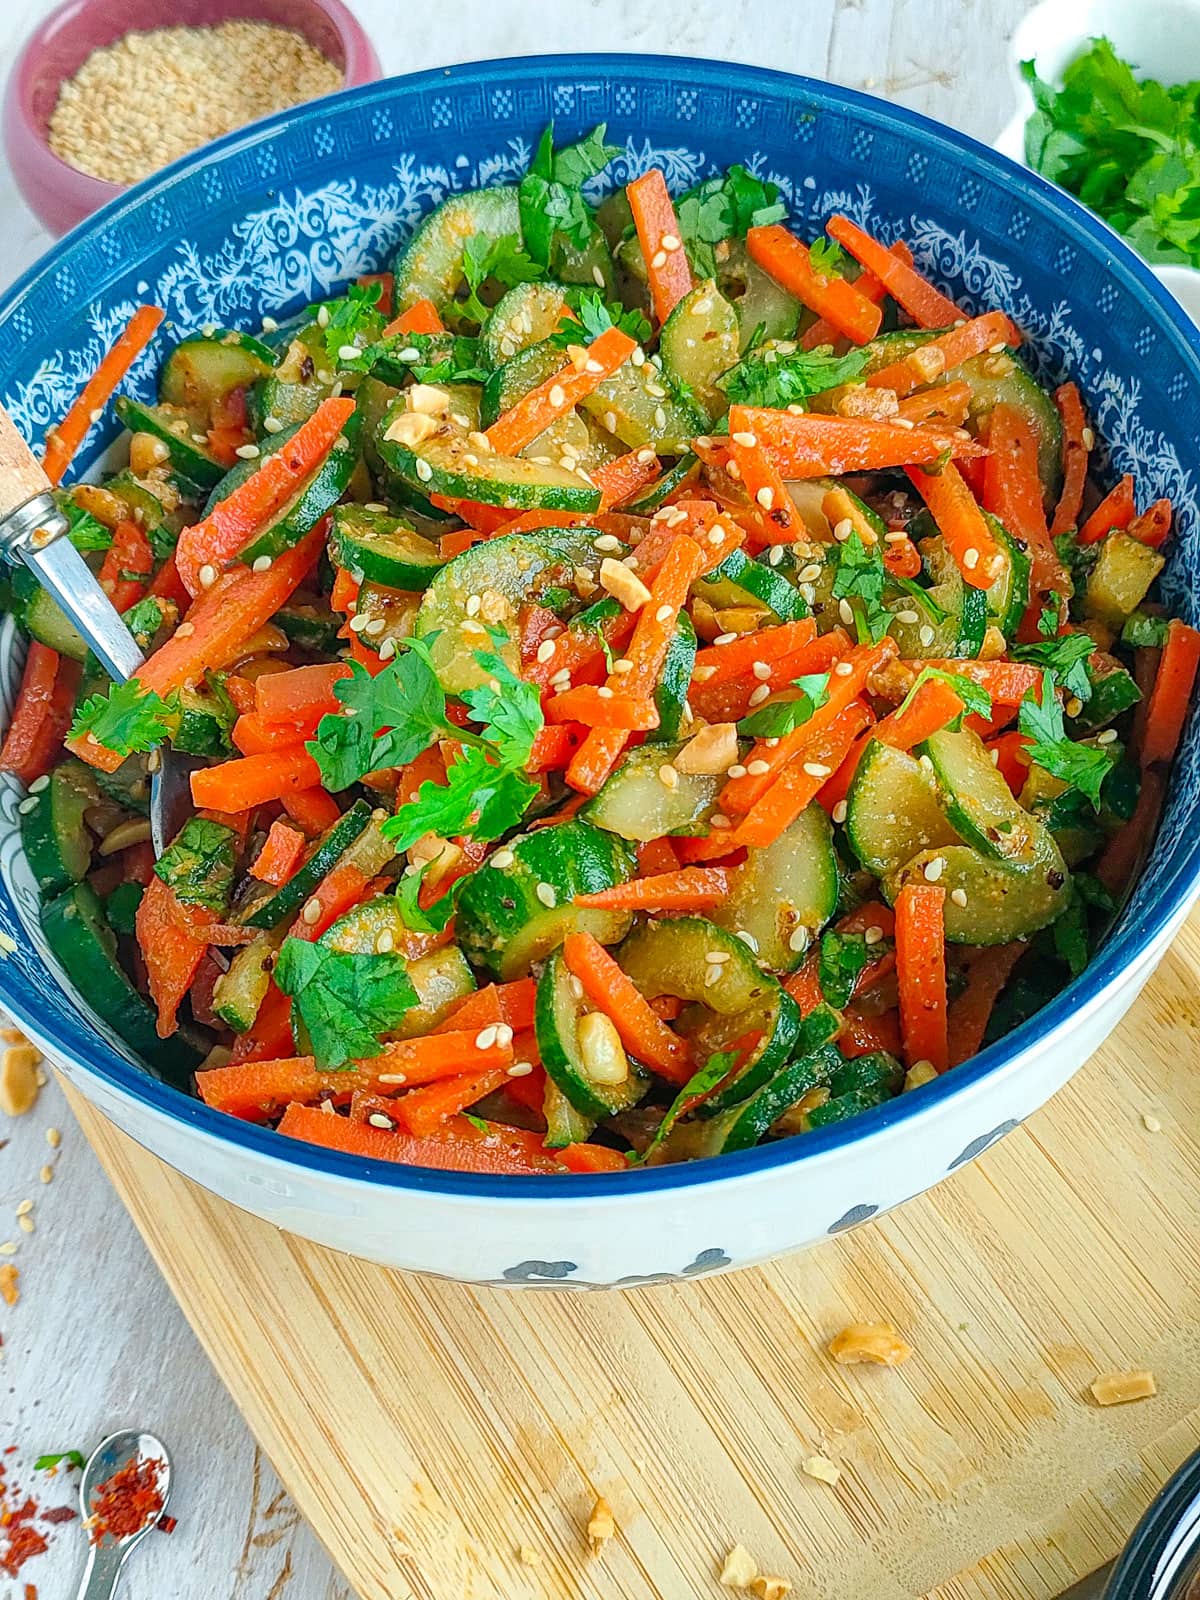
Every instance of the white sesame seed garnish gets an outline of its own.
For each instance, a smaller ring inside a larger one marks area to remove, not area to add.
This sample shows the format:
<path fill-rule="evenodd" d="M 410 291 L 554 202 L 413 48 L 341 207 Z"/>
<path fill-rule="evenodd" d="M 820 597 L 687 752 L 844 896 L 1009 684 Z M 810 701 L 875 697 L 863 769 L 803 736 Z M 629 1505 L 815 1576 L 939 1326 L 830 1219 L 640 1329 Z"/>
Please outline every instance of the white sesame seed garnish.
<path fill-rule="evenodd" d="M 832 811 L 832 820 L 839 825 L 845 822 L 848 811 L 847 801 L 843 800 L 836 803 Z"/>
<path fill-rule="evenodd" d="M 816 582 L 821 577 L 822 567 L 817 563 L 809 563 L 797 574 L 798 582 L 809 584 Z"/>
<path fill-rule="evenodd" d="M 668 233 L 663 235 L 661 241 L 662 248 L 670 253 L 681 249 L 681 241 L 677 236 Z"/>
<path fill-rule="evenodd" d="M 1096 738 L 1096 743 L 1103 746 L 1115 742 L 1118 736 L 1116 730 L 1109 728 L 1098 734 Z"/>
<path fill-rule="evenodd" d="M 375 938 L 375 947 L 376 953 L 384 954 L 390 952 L 394 949 L 394 935 L 391 929 L 384 928 Z"/>
<path fill-rule="evenodd" d="M 850 517 L 840 519 L 834 524 L 833 531 L 835 539 L 839 542 L 846 542 L 854 531 L 854 525 Z"/>
<path fill-rule="evenodd" d="M 965 907 L 968 902 L 967 892 L 962 887 L 957 887 L 950 891 L 950 900 L 960 907 Z"/>
<path fill-rule="evenodd" d="M 771 666 L 765 662 L 756 660 L 752 664 L 752 671 L 755 678 L 760 681 L 764 682 L 770 679 L 772 672 Z"/>
<path fill-rule="evenodd" d="M 969 570 L 974 570 L 978 565 L 980 557 L 978 549 L 970 547 L 964 551 L 963 558 L 963 564 Z"/>
<path fill-rule="evenodd" d="M 630 673 L 634 670 L 634 662 L 626 657 L 614 660 L 612 668 L 613 673 L 620 676 Z"/>
<path fill-rule="evenodd" d="M 757 939 L 748 931 L 743 929 L 739 929 L 735 931 L 735 936 L 741 940 L 756 954 L 759 952 L 759 945 Z"/>
<path fill-rule="evenodd" d="M 622 548 L 621 541 L 613 534 L 601 534 L 594 542 L 594 548 L 598 551 L 608 553 L 616 552 Z"/>
<path fill-rule="evenodd" d="M 918 637 L 922 647 L 927 648 L 933 644 L 935 637 L 935 632 L 931 625 L 926 624 L 920 628 Z"/>
<path fill-rule="evenodd" d="M 1081 432 L 1081 441 L 1084 449 L 1090 452 L 1093 448 L 1095 444 L 1095 434 L 1091 428 L 1085 426 Z"/>
<path fill-rule="evenodd" d="M 318 310 L 316 319 L 320 327 L 324 329 L 328 326 L 330 313 L 325 305 L 321 305 Z"/>
<path fill-rule="evenodd" d="M 730 437 L 735 444 L 748 448 L 752 448 L 756 447 L 758 442 L 755 434 L 748 431 L 733 432 Z"/>
<path fill-rule="evenodd" d="M 348 626 L 351 631 L 355 633 L 360 633 L 366 628 L 369 618 L 366 613 L 358 613 L 348 619 Z"/>
<path fill-rule="evenodd" d="M 672 618 L 675 613 L 675 608 L 669 604 L 663 604 L 656 609 L 655 616 L 655 620 L 659 623 L 664 623 Z"/>
<path fill-rule="evenodd" d="M 893 416 L 889 420 L 897 426 L 899 426 L 907 430 L 911 430 L 915 428 L 915 424 L 912 419 L 901 416 Z"/>
<path fill-rule="evenodd" d="M 863 933 L 864 943 L 869 946 L 879 943 L 883 938 L 883 931 L 881 927 L 877 925 L 870 925 Z"/>
<path fill-rule="evenodd" d="M 27 815 L 37 808 L 39 802 L 37 796 L 27 796 L 18 803 L 17 810 L 20 815 Z"/>
<path fill-rule="evenodd" d="M 632 352 L 630 359 L 632 364 L 636 367 L 640 367 L 646 362 L 646 354 L 640 345 Z"/>
<path fill-rule="evenodd" d="M 906 625 L 916 625 L 920 620 L 920 615 L 916 610 L 910 609 L 905 609 L 896 613 L 897 620 Z"/>
<path fill-rule="evenodd" d="M 713 641 L 715 645 L 722 646 L 734 642 L 738 639 L 739 635 L 732 632 L 729 632 L 718 635 Z"/>
<path fill-rule="evenodd" d="M 541 664 L 546 664 L 555 656 L 557 646 L 554 639 L 545 639 L 539 644 L 536 654 L 536 660 Z"/>
<path fill-rule="evenodd" d="M 808 776 L 819 779 L 827 778 L 831 775 L 832 769 L 824 763 L 812 762 L 805 762 L 802 769 Z"/>
<path fill-rule="evenodd" d="M 766 774 L 771 770 L 770 763 L 762 759 L 755 759 L 748 763 L 745 768 L 745 772 L 751 776 L 761 776 Z"/>
<path fill-rule="evenodd" d="M 557 895 L 553 886 L 545 882 L 539 882 L 536 887 L 535 892 L 538 901 L 549 909 L 553 909 L 557 904 Z"/>
<path fill-rule="evenodd" d="M 705 963 L 719 967 L 728 962 L 731 958 L 731 953 L 727 951 L 717 950 L 710 950 L 705 953 Z"/>
<path fill-rule="evenodd" d="M 766 560 L 770 566 L 775 567 L 780 565 L 784 557 L 784 547 L 781 545 L 772 545 L 768 547 L 766 554 Z"/>
<path fill-rule="evenodd" d="M 417 477 L 423 482 L 429 482 L 433 476 L 433 472 L 432 468 L 428 462 L 422 458 L 418 457 L 415 463 L 415 469 Z"/>
<path fill-rule="evenodd" d="M 279 325 L 276 319 L 268 315 L 264 315 L 261 320 L 261 331 L 265 333 L 273 332 L 278 330 Z"/>
<path fill-rule="evenodd" d="M 762 509 L 769 511 L 773 509 L 775 497 L 773 488 L 766 485 L 756 490 L 755 500 Z"/>
<path fill-rule="evenodd" d="M 315 924 L 322 916 L 323 908 L 319 899 L 311 898 L 305 904 L 301 913 L 301 917 L 304 923 L 311 926 Z"/>
<path fill-rule="evenodd" d="M 751 692 L 748 698 L 748 704 L 752 707 L 760 704 L 769 697 L 771 690 L 770 685 L 766 683 L 759 683 Z"/>
<path fill-rule="evenodd" d="M 549 401 L 552 407 L 556 409 L 562 408 L 565 404 L 566 397 L 565 392 L 561 385 L 556 384 L 549 390 Z"/>
<path fill-rule="evenodd" d="M 511 1078 L 517 1078 L 531 1075 L 534 1069 L 533 1064 L 528 1061 L 517 1061 L 506 1069 L 506 1075 Z"/>
<path fill-rule="evenodd" d="M 650 265 L 652 269 L 658 270 L 665 266 L 667 258 L 667 253 L 661 249 L 655 253 L 651 259 Z"/>
<path fill-rule="evenodd" d="M 657 769 L 657 775 L 661 783 L 670 790 L 674 790 L 678 786 L 679 776 L 677 769 L 671 763 L 664 763 Z"/>
<path fill-rule="evenodd" d="M 940 879 L 945 866 L 945 858 L 937 855 L 925 864 L 923 871 L 925 879 L 930 882 L 936 882 Z"/>
<path fill-rule="evenodd" d="M 614 697 L 614 690 L 607 685 L 602 685 L 597 690 L 598 697 L 605 699 L 610 699 Z"/>
<path fill-rule="evenodd" d="M 197 576 L 201 587 L 207 588 L 212 586 L 215 583 L 217 575 L 215 567 L 207 563 L 200 567 Z"/>
<path fill-rule="evenodd" d="M 839 616 L 841 621 L 847 625 L 852 625 L 854 621 L 854 611 L 848 599 L 842 598 L 839 602 Z"/>
<path fill-rule="evenodd" d="M 908 541 L 908 535 L 906 530 L 902 529 L 893 529 L 885 532 L 884 537 L 885 542 L 897 543 Z"/>
<path fill-rule="evenodd" d="M 847 661 L 839 661 L 833 668 L 834 674 L 843 677 L 852 675 L 854 669 L 853 664 Z"/>
<path fill-rule="evenodd" d="M 597 287 L 601 288 L 605 288 L 605 279 L 603 271 L 599 264 L 593 264 L 592 271 L 593 280 Z"/>
<path fill-rule="evenodd" d="M 799 924 L 792 932 L 788 941 L 789 948 L 795 953 L 802 953 L 809 945 L 811 936 L 808 928 L 803 924 Z"/>
<path fill-rule="evenodd" d="M 746 776 L 748 771 L 747 767 L 740 763 L 735 763 L 726 768 L 726 776 L 731 779 L 738 779 Z"/>
<path fill-rule="evenodd" d="M 270 555 L 264 554 L 255 558 L 251 565 L 252 572 L 261 574 L 271 569 L 272 563 L 272 559 Z"/>
<path fill-rule="evenodd" d="M 721 830 L 730 829 L 733 825 L 730 818 L 722 812 L 714 812 L 710 819 L 711 828 Z"/>
<path fill-rule="evenodd" d="M 30 783 L 29 788 L 30 794 L 39 794 L 49 787 L 50 778 L 48 774 L 42 774 L 36 778 Z"/>
<path fill-rule="evenodd" d="M 368 1119 L 369 1124 L 374 1127 L 383 1130 L 392 1130 L 394 1125 L 392 1121 L 386 1114 L 377 1111 L 369 1114 Z"/>

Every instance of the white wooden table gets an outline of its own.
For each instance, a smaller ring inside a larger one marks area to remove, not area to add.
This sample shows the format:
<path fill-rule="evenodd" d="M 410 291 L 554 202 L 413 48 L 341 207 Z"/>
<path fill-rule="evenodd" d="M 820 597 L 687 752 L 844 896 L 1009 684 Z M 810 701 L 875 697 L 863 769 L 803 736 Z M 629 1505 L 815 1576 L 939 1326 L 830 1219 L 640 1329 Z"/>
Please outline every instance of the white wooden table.
<path fill-rule="evenodd" d="M 349 1592 L 307 1530 L 228 1399 L 52 1084 L 33 1114 L 0 1131 L 0 1235 L 19 1242 L 22 1299 L 14 1310 L 0 1304 L 0 1447 L 19 1446 L 3 1463 L 11 1476 L 32 1483 L 32 1461 L 43 1451 L 89 1447 L 113 1427 L 135 1423 L 158 1431 L 171 1448 L 176 1468 L 175 1533 L 153 1538 L 130 1565 L 122 1600 L 351 1600 Z M 705 56 L 781 68 L 867 89 L 991 141 L 1010 113 L 1010 91 L 1003 65 L 1005 40 L 1030 0 L 654 0 L 477 1 L 423 12 L 416 31 L 394 0 L 350 0 L 378 46 L 385 72 L 401 72 L 474 58 L 587 50 L 629 50 Z M 68 1524 L 15 1583 L 0 1578 L 0 1600 L 21 1600 L 26 1579 L 38 1585 L 40 1600 L 70 1600 L 81 1563 L 82 1534 Z M 0 170 L 0 286 L 8 283 L 51 243 L 23 204 L 6 170 Z M 0 63 L 6 72 L 18 44 L 56 0 L 4 0 Z M 52 1184 L 43 1187 L 38 1172 L 52 1154 L 44 1136 L 51 1125 L 64 1132 Z M 35 1234 L 18 1230 L 14 1208 L 26 1196 L 35 1200 Z M 67 1483 L 39 1483 L 47 1503 L 70 1498 Z"/>

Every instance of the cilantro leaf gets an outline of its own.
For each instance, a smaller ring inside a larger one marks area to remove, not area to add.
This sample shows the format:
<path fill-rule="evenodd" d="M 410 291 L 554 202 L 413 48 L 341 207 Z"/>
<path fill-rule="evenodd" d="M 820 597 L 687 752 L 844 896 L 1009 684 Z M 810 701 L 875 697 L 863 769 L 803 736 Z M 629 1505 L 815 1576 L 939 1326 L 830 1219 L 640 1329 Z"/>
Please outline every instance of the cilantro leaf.
<path fill-rule="evenodd" d="M 478 233 L 467 240 L 462 251 L 461 265 L 468 294 L 455 308 L 460 316 L 481 326 L 489 314 L 489 307 L 479 298 L 479 292 L 485 282 L 490 280 L 507 289 L 522 283 L 536 281 L 544 276 L 544 268 L 527 253 L 520 237 L 514 234 L 494 239 Z"/>
<path fill-rule="evenodd" d="M 384 381 L 399 385 L 408 374 L 421 384 L 484 383 L 491 372 L 480 363 L 478 339 L 466 335 L 405 333 L 391 336 L 368 347 L 355 362 L 343 361 L 342 366 L 369 373 L 381 362 L 385 363 Z"/>
<path fill-rule="evenodd" d="M 797 348 L 789 352 L 776 346 L 765 346 L 749 352 L 716 381 L 731 403 L 782 409 L 854 379 L 862 372 L 867 359 L 862 350 L 853 350 L 837 357 L 827 345 L 810 352 Z"/>
<path fill-rule="evenodd" d="M 651 337 L 651 324 L 637 308 L 627 309 L 618 302 L 608 303 L 597 289 L 568 291 L 567 299 L 574 312 L 574 316 L 564 316 L 549 340 L 553 345 L 564 349 L 571 345 L 588 344 L 612 327 L 617 327 L 639 343 L 643 343 Z"/>
<path fill-rule="evenodd" d="M 95 742 L 121 756 L 153 749 L 170 736 L 173 720 L 170 706 L 155 691 L 143 691 L 135 677 L 122 684 L 113 684 L 106 693 L 90 696 L 77 708 L 70 732 L 70 739 L 80 739 L 90 734 Z"/>
<path fill-rule="evenodd" d="M 112 543 L 112 533 L 94 516 L 77 505 L 71 495 L 58 495 L 56 501 L 68 524 L 67 536 L 76 549 L 82 553 L 108 550 Z"/>
<path fill-rule="evenodd" d="M 1073 891 L 1063 910 L 1055 920 L 1051 930 L 1055 952 L 1068 968 L 1072 977 L 1079 977 L 1090 961 L 1090 946 L 1087 908 Z"/>
<path fill-rule="evenodd" d="M 582 185 L 601 171 L 620 150 L 605 143 L 606 125 L 601 124 L 579 142 L 555 152 L 552 123 L 542 134 L 528 170 L 518 185 L 518 204 L 522 238 L 531 259 L 543 270 L 549 269 L 558 235 L 580 251 L 586 249 L 596 230 L 595 215 L 582 193 Z"/>
<path fill-rule="evenodd" d="M 1015 660 L 1036 665 L 1051 671 L 1067 693 L 1085 702 L 1092 697 L 1092 683 L 1087 668 L 1088 660 L 1096 649 L 1096 642 L 1087 632 L 1075 632 L 1060 635 L 1033 643 L 1013 645 L 1011 654 Z"/>
<path fill-rule="evenodd" d="M 1032 741 L 1027 753 L 1032 761 L 1073 789 L 1085 795 L 1096 811 L 1100 809 L 1101 787 L 1121 754 L 1115 745 L 1102 746 L 1073 742 L 1065 733 L 1062 708 L 1057 697 L 1052 672 L 1044 669 L 1039 699 L 1032 690 L 1027 693 L 1019 709 L 1018 730 Z"/>
<path fill-rule="evenodd" d="M 791 681 L 800 692 L 797 696 L 784 700 L 771 701 L 738 722 L 739 733 L 755 737 L 768 738 L 782 737 L 810 720 L 815 711 L 827 702 L 830 674 L 824 673 L 803 676 Z"/>
<path fill-rule="evenodd" d="M 886 576 L 880 544 L 866 546 L 856 528 L 848 539 L 834 547 L 833 555 L 836 565 L 832 591 L 835 599 L 846 599 L 853 609 L 858 643 L 878 643 L 887 633 L 893 619 L 882 603 Z"/>
<path fill-rule="evenodd" d="M 495 838 L 519 822 L 532 799 L 541 791 L 538 784 L 496 760 L 486 749 L 469 745 L 447 769 L 445 784 L 422 783 L 415 799 L 398 808 L 395 815 L 382 824 L 382 833 L 392 841 L 398 851 L 407 849 L 430 831 L 443 836 L 462 835 L 485 839 Z"/>
<path fill-rule="evenodd" d="M 809 256 L 814 272 L 824 277 L 841 276 L 848 258 L 840 246 L 833 240 L 819 236 L 809 247 Z"/>
<path fill-rule="evenodd" d="M 723 177 L 714 177 L 695 186 L 679 198 L 676 207 L 681 236 L 694 272 L 703 279 L 717 276 L 718 261 L 714 247 L 727 240 L 744 238 L 749 228 L 782 221 L 787 213 L 775 184 L 756 177 L 740 164 L 733 164 Z"/>
<path fill-rule="evenodd" d="M 870 960 L 870 953 L 862 934 L 844 934 L 830 930 L 822 934 L 819 947 L 818 978 L 823 997 L 828 1004 L 838 1010 L 844 1009 L 852 996 L 859 977 Z"/>
<path fill-rule="evenodd" d="M 427 875 L 435 863 L 437 857 L 416 871 L 407 869 L 397 883 L 394 897 L 406 926 L 417 933 L 437 934 L 443 931 L 455 912 L 459 892 L 467 881 L 466 877 L 457 878 L 446 893 L 428 907 L 422 907 L 419 902 L 420 893 Z"/>
<path fill-rule="evenodd" d="M 475 660 L 490 679 L 482 685 L 465 691 L 462 698 L 472 712 L 473 719 L 482 725 L 484 737 L 494 744 L 503 763 L 513 768 L 524 767 L 528 762 L 534 741 L 544 724 L 540 693 L 537 687 L 514 674 L 503 659 L 493 653 L 475 652 Z"/>
<path fill-rule="evenodd" d="M 904 710 L 909 706 L 923 683 L 936 679 L 944 680 L 963 701 L 964 714 L 976 714 L 989 719 L 993 711 L 991 695 L 980 685 L 966 675 L 933 667 L 924 667 L 917 676 L 897 710 Z M 955 726 L 961 725 L 961 715 L 956 721 Z"/>
<path fill-rule="evenodd" d="M 290 937 L 284 941 L 273 972 L 276 983 L 293 1001 L 292 1009 L 306 1033 L 320 1070 L 336 1070 L 357 1059 L 379 1055 L 385 1034 L 397 1028 L 418 999 L 401 957 L 394 953 L 366 954 L 338 951 L 320 944 Z"/>
<path fill-rule="evenodd" d="M 738 1050 L 711 1054 L 705 1065 L 698 1069 L 681 1088 L 662 1118 L 650 1142 L 640 1158 L 642 1164 L 646 1163 L 664 1142 L 682 1116 L 699 1100 L 705 1097 L 720 1084 L 736 1066 L 740 1055 Z"/>
<path fill-rule="evenodd" d="M 173 842 L 169 845 L 155 864 L 154 873 L 170 888 L 181 903 L 200 906 L 222 914 L 228 905 L 239 856 L 238 836 L 230 827 L 198 815 L 189 817 Z"/>
<path fill-rule="evenodd" d="M 1052 640 L 1058 637 L 1060 629 L 1060 611 L 1062 596 L 1056 591 L 1050 591 L 1047 596 L 1047 602 L 1040 609 L 1037 626 L 1039 636 L 1043 639 Z"/>
<path fill-rule="evenodd" d="M 382 332 L 386 320 L 379 308 L 382 286 L 377 281 L 363 285 L 351 284 L 343 296 L 311 308 L 314 314 L 324 309 L 328 318 L 323 330 L 326 357 L 331 370 L 346 370 L 348 364 L 352 369 L 357 363 L 341 356 L 342 349 L 354 345 L 364 348 L 373 345 Z"/>
<path fill-rule="evenodd" d="M 351 675 L 335 684 L 334 695 L 346 709 L 343 714 L 327 714 L 320 719 L 315 738 L 305 746 L 320 767 L 324 787 L 336 793 L 377 769 L 406 765 L 443 733 L 459 733 L 448 723 L 445 712 L 445 694 L 424 652 L 410 644 L 373 678 L 358 662 L 349 663 Z"/>
<path fill-rule="evenodd" d="M 52 1470 L 65 1462 L 67 1466 L 82 1470 L 85 1464 L 85 1458 L 82 1452 L 77 1449 L 71 1449 L 61 1452 L 44 1454 L 38 1457 L 34 1464 L 34 1469 L 38 1471 Z"/>

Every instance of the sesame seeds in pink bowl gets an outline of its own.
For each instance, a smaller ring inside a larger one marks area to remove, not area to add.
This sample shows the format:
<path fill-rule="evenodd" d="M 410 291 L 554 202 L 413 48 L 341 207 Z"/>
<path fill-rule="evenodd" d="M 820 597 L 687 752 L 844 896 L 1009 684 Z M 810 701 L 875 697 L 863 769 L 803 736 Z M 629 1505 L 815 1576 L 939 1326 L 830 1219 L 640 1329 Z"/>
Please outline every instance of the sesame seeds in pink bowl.
<path fill-rule="evenodd" d="M 114 45 L 130 34 L 165 28 L 215 29 L 232 21 L 266 24 L 298 33 L 305 44 L 296 44 L 295 53 L 306 57 L 316 50 L 336 72 L 320 72 L 312 61 L 296 78 L 297 100 L 311 97 L 315 88 L 352 86 L 372 81 L 380 75 L 379 59 L 368 38 L 341 0 L 173 0 L 169 7 L 160 0 L 67 0 L 34 31 L 18 56 L 7 85 L 3 111 L 5 149 L 20 190 L 33 211 L 53 234 L 62 234 L 129 186 L 78 169 L 50 148 L 50 126 L 63 84 L 74 77 L 95 52 Z M 175 85 L 164 84 L 163 121 L 169 119 Z M 88 118 L 74 116 L 74 142 L 87 132 Z M 264 113 L 251 98 L 245 122 Z M 162 146 L 164 162 L 186 152 Z M 70 149 L 59 133 L 54 141 L 62 148 Z M 195 143 L 205 143 L 210 135 L 201 131 Z"/>

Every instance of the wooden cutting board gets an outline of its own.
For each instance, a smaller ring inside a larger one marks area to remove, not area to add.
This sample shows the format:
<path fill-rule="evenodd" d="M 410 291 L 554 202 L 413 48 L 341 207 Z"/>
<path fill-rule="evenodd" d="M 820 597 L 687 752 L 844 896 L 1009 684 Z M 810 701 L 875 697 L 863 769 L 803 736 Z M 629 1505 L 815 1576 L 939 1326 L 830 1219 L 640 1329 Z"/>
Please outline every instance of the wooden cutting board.
<path fill-rule="evenodd" d="M 74 1098 L 78 1116 L 210 1356 L 298 1504 L 364 1600 L 714 1600 L 718 1563 L 735 1540 L 793 1585 L 793 1600 L 1047 1600 L 1115 1554 L 1160 1484 L 1200 1442 L 1200 916 L 1192 919 L 1123 1027 L 1051 1105 L 973 1165 L 900 1211 L 780 1264 L 700 1282 L 615 1293 L 479 1290 L 384 1271 L 282 1234 L 181 1179 Z M 853 1319 L 890 1319 L 916 1349 L 900 1369 L 834 1366 L 824 1349 L 831 1334 Z M 1100 1410 L 1087 1386 L 1103 1370 L 1147 1366 L 1157 1375 L 1157 1398 Z M 598 1493 L 611 1501 L 619 1531 L 599 1558 L 588 1554 L 582 1530 Z M 800 1462 L 822 1448 L 843 1470 L 836 1488 L 804 1475 Z"/>

